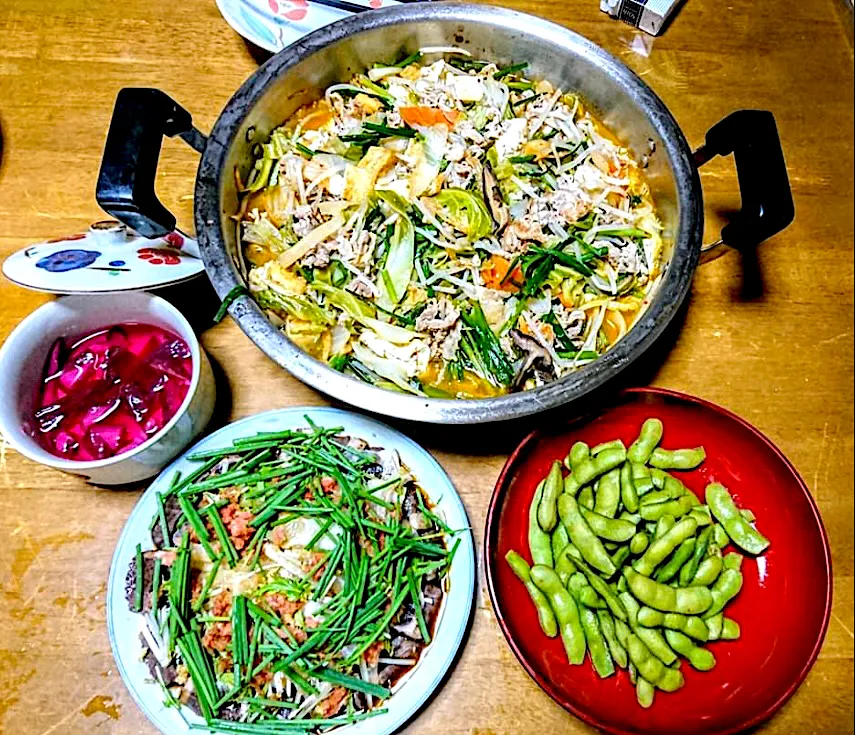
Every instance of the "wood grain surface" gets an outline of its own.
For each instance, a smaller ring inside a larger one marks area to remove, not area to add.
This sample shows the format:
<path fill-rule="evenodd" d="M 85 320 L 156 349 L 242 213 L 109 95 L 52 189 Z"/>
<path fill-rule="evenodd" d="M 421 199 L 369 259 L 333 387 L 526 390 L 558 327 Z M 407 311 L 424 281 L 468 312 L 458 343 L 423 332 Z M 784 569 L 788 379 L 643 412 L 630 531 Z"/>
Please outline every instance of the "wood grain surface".
<path fill-rule="evenodd" d="M 853 64 L 851 17 L 833 0 L 781 0 L 759 3 L 688 0 L 665 35 L 654 40 L 600 13 L 597 0 L 514 0 L 503 3 L 559 21 L 607 48 L 639 73 L 670 107 L 692 143 L 700 143 L 707 128 L 734 109 L 753 106 L 775 112 L 785 147 L 797 208 L 795 225 L 762 247 L 751 262 L 732 254 L 698 270 L 680 335 L 633 379 L 700 395 L 744 416 L 778 444 L 805 477 L 820 507 L 832 543 L 835 585 L 832 621 L 819 661 L 798 693 L 762 730 L 768 734 L 853 732 Z M 248 47 L 222 20 L 213 0 L 52 0 L 0 0 L 0 256 L 43 239 L 80 231 L 102 216 L 92 194 L 115 93 L 123 86 L 159 86 L 190 109 L 200 129 L 210 129 L 224 103 L 265 55 Z M 115 672 L 105 626 L 105 585 L 113 546 L 141 488 L 119 491 L 92 488 L 71 477 L 34 465 L 7 448 L 0 456 L 0 732 L 12 735 L 79 733 L 154 733 Z M 500 634 L 482 583 L 474 625 L 459 664 L 432 704 L 405 731 L 413 735 L 522 735 L 587 732 L 587 728 L 550 701 L 523 672 Z M 324 403 L 326 398 L 297 382 L 262 355 L 228 320 L 201 335 L 225 389 L 215 425 L 273 407 Z M 435 428 L 406 429 L 434 452 L 455 482 L 467 506 L 480 548 L 486 509 L 496 476 L 524 427 L 481 427 L 471 448 Z M 158 191 L 186 227 L 191 221 L 195 154 L 182 144 L 166 141 Z M 719 159 L 703 169 L 709 239 L 740 202 L 732 162 Z M 0 338 L 47 298 L 0 281 Z M 201 281 L 171 296 L 210 318 L 208 285 Z"/>

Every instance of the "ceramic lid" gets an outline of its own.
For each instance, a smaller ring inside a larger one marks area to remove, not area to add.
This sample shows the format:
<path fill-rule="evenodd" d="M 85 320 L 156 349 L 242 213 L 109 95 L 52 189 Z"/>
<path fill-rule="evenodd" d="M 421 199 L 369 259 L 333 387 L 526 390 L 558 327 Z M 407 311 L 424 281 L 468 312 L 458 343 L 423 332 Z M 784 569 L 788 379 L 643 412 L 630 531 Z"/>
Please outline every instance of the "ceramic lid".
<path fill-rule="evenodd" d="M 156 239 L 144 239 L 115 220 L 92 223 L 88 232 L 55 239 L 28 247 L 9 256 L 3 264 L 3 273 L 8 279 L 25 288 L 59 294 L 74 294 L 153 290 L 187 280 L 205 272 L 196 241 L 177 231 Z"/>

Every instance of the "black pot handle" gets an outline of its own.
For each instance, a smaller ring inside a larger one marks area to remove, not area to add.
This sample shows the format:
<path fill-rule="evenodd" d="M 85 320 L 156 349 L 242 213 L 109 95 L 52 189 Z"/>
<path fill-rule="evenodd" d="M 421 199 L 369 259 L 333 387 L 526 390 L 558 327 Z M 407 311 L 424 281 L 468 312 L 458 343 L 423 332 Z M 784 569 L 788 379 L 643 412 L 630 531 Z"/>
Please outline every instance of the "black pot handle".
<path fill-rule="evenodd" d="M 155 192 L 155 180 L 158 160 L 163 136 L 178 136 L 201 154 L 207 138 L 193 127 L 190 113 L 162 91 L 151 88 L 123 88 L 118 94 L 109 129 L 96 189 L 96 200 L 105 211 L 144 237 L 151 238 L 161 237 L 175 230 L 176 219 L 159 200 Z"/>
<path fill-rule="evenodd" d="M 739 110 L 723 119 L 708 131 L 705 142 L 694 154 L 696 166 L 700 167 L 716 156 L 734 155 L 742 203 L 741 211 L 722 229 L 720 241 L 704 249 L 708 256 L 722 244 L 741 250 L 752 248 L 786 228 L 795 218 L 794 204 L 781 142 L 774 116 L 771 112 L 759 110 Z"/>

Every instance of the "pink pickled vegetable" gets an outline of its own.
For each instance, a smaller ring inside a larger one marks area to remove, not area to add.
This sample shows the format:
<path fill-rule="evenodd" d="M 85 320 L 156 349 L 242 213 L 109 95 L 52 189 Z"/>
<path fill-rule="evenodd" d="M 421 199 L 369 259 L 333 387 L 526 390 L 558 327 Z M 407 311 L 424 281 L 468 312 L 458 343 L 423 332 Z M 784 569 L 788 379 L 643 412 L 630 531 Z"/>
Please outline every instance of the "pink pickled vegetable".
<path fill-rule="evenodd" d="M 186 397 L 193 370 L 190 348 L 175 334 L 156 326 L 134 323 L 127 323 L 68 339 L 58 339 L 51 347 L 46 359 L 34 419 L 35 435 L 46 450 L 62 458 L 83 461 L 103 459 L 129 451 L 155 435 L 172 419 Z"/>

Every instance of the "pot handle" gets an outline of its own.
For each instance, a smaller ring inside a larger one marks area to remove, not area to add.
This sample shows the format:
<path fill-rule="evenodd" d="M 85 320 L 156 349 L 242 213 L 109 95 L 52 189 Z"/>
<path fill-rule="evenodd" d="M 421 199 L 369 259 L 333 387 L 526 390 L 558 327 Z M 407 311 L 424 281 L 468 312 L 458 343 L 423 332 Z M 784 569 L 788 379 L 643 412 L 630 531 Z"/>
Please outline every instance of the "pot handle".
<path fill-rule="evenodd" d="M 112 216 L 146 238 L 162 237 L 175 230 L 176 222 L 175 216 L 165 208 L 155 193 L 155 178 L 163 136 L 178 136 L 200 153 L 205 149 L 206 137 L 193 127 L 190 113 L 162 91 L 152 88 L 124 88 L 118 93 L 107 138 L 96 188 L 96 198 L 100 206 Z"/>
<path fill-rule="evenodd" d="M 795 218 L 794 204 L 781 142 L 774 116 L 771 112 L 760 110 L 740 110 L 731 114 L 707 131 L 705 142 L 694 154 L 695 163 L 699 168 L 716 156 L 734 155 L 742 203 L 741 211 L 722 229 L 720 240 L 702 249 L 702 261 L 707 262 L 725 253 L 727 247 L 743 251 L 756 246 L 786 228 Z"/>

